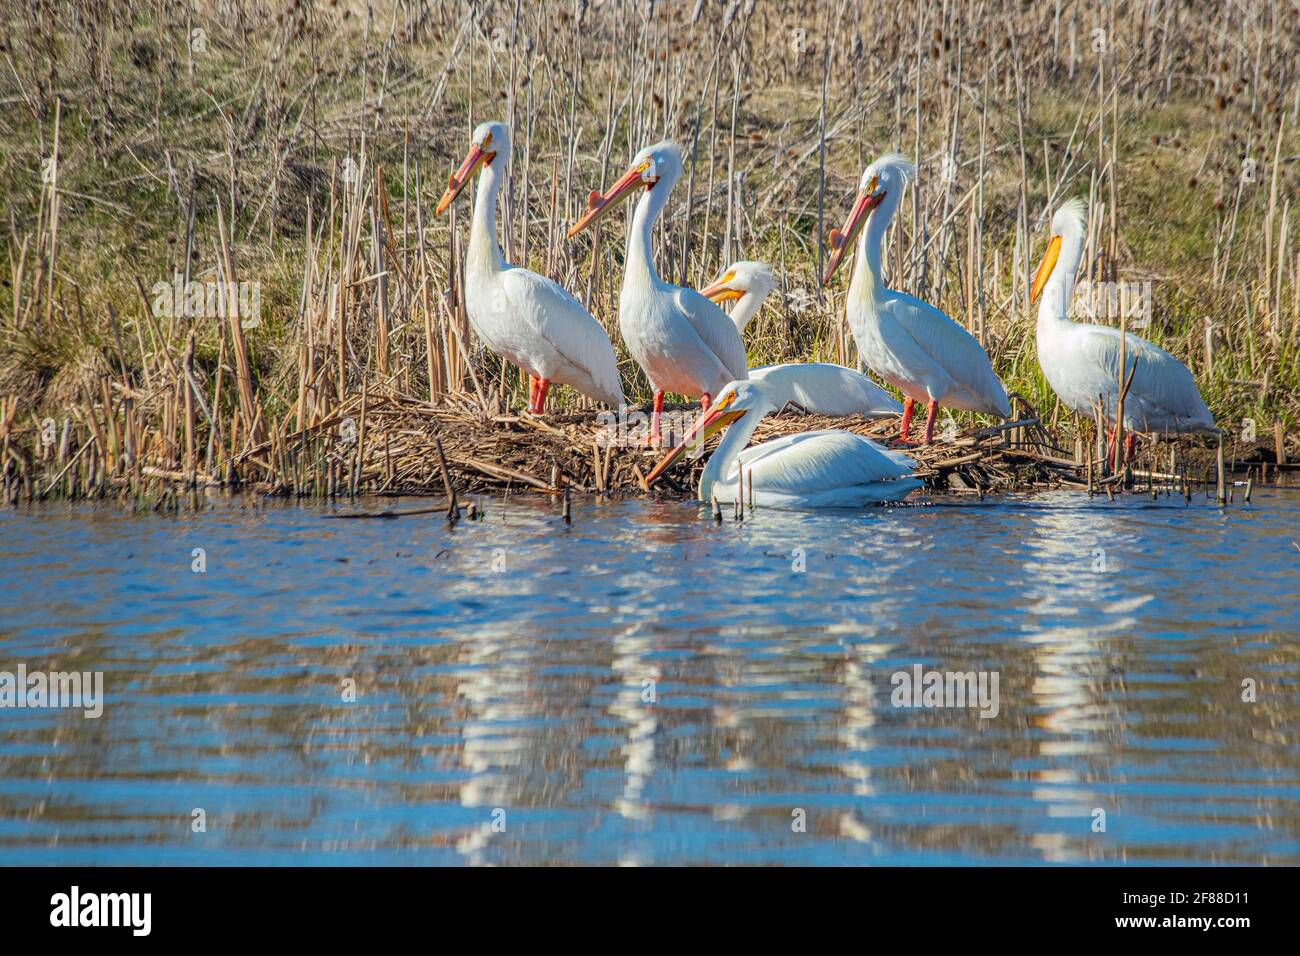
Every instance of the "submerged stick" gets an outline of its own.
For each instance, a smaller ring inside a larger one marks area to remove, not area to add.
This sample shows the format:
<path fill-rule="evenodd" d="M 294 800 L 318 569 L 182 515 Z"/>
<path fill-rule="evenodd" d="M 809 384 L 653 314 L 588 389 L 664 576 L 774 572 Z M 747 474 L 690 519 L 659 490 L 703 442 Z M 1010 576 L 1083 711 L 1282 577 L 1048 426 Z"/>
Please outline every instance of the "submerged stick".
<path fill-rule="evenodd" d="M 444 506 L 426 508 L 412 509 L 400 511 L 387 510 L 379 512 L 354 513 L 322 515 L 322 519 L 331 520 L 385 519 L 394 519 L 402 517 L 443 513 L 448 510 Z"/>

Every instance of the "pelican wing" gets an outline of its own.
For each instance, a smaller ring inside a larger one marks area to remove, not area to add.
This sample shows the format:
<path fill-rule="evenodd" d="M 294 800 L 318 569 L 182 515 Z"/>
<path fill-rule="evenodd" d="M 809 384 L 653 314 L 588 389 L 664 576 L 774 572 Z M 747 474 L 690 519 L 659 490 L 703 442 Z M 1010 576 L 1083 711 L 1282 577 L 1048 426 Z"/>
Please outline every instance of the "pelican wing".
<path fill-rule="evenodd" d="M 869 440 L 844 431 L 832 429 L 798 433 L 786 436 L 746 449 L 738 458 L 739 468 L 752 475 L 755 487 L 776 494 L 807 495 L 905 478 L 913 472 L 916 464 L 904 454 L 885 449 Z"/>
<path fill-rule="evenodd" d="M 1185 365 L 1165 350 L 1131 333 L 1127 333 L 1124 341 L 1126 374 L 1137 364 L 1129 391 L 1125 399 L 1125 419 L 1129 426 L 1146 431 L 1176 430 L 1181 431 L 1215 430 L 1214 420 L 1201 396 L 1191 373 Z M 1087 325 L 1075 327 L 1082 333 L 1074 336 L 1079 366 L 1101 372 L 1102 380 L 1110 386 L 1105 391 L 1111 411 L 1118 391 L 1120 352 L 1120 329 L 1105 326 Z"/>
<path fill-rule="evenodd" d="M 675 305 L 692 326 L 702 341 L 728 371 L 732 380 L 742 380 L 747 378 L 747 355 L 741 334 L 729 316 L 718 306 L 695 290 L 687 288 L 677 288 L 674 295 Z"/>
<path fill-rule="evenodd" d="M 1004 387 L 993 371 L 989 357 L 973 336 L 948 316 L 930 304 L 902 292 L 891 292 L 882 308 L 908 333 L 916 346 L 928 356 L 930 363 L 940 365 L 956 385 L 944 405 L 1008 417 L 1011 411 Z"/>
<path fill-rule="evenodd" d="M 793 401 L 809 413 L 845 416 L 858 414 L 868 417 L 879 417 L 902 413 L 901 405 L 884 390 L 861 372 L 831 363 L 786 363 L 750 370 L 749 378 L 762 380 L 774 387 L 778 405 Z"/>
<path fill-rule="evenodd" d="M 568 291 L 550 279 L 520 267 L 510 267 L 500 274 L 500 286 L 515 320 L 531 328 L 548 343 L 570 368 L 568 377 L 556 379 L 614 407 L 624 403 L 615 354 L 608 335 L 603 328 Z"/>

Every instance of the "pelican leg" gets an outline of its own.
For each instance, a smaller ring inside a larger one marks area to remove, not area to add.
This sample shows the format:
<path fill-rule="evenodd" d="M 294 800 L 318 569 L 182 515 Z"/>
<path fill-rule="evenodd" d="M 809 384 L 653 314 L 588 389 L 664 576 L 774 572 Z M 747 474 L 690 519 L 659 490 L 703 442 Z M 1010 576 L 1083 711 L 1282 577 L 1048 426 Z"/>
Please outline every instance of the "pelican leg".
<path fill-rule="evenodd" d="M 541 378 L 538 381 L 537 393 L 534 412 L 540 415 L 543 411 L 549 389 L 551 382 L 549 379 Z"/>
<path fill-rule="evenodd" d="M 527 410 L 530 413 L 534 412 L 536 407 L 536 400 L 538 384 L 538 380 L 536 376 L 529 374 L 529 394 Z"/>
<path fill-rule="evenodd" d="M 899 441 L 904 444 L 909 443 L 910 430 L 914 409 L 914 400 L 910 397 L 905 399 L 903 406 L 904 410 L 901 423 L 900 430 Z"/>
<path fill-rule="evenodd" d="M 1118 448 L 1115 441 L 1115 433 L 1114 429 L 1107 429 L 1106 454 L 1107 467 L 1113 472 L 1118 469 Z"/>
<path fill-rule="evenodd" d="M 647 442 L 651 447 L 658 447 L 662 442 L 660 423 L 664 399 L 664 391 L 656 389 L 654 393 L 650 435 Z"/>
<path fill-rule="evenodd" d="M 923 445 L 929 445 L 933 439 L 933 435 L 937 414 L 938 404 L 936 400 L 931 400 L 927 406 L 927 419 L 925 429 Z"/>

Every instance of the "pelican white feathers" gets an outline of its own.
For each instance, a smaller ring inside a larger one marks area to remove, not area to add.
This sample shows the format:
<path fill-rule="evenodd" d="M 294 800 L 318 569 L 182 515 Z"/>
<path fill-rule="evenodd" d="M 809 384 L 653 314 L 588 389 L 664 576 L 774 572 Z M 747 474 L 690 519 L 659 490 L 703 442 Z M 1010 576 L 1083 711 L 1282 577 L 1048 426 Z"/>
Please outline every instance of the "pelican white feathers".
<path fill-rule="evenodd" d="M 754 379 L 727 383 L 709 410 L 690 428 L 681 444 L 671 452 L 647 476 L 647 483 L 655 480 L 684 454 L 701 454 L 708 438 L 723 427 L 731 426 L 704 468 L 698 492 L 701 501 L 733 502 L 752 491 L 753 503 L 758 506 L 789 509 L 850 508 L 900 500 L 923 483 L 912 475 L 916 465 L 907 455 L 886 449 L 868 439 L 845 431 L 832 429 L 803 432 L 746 447 L 763 416 L 778 410 L 792 397 L 781 390 L 779 381 Z"/>
<path fill-rule="evenodd" d="M 1049 384 L 1067 407 L 1090 417 L 1100 398 L 1107 421 L 1114 422 L 1118 402 L 1121 341 L 1124 349 L 1125 377 L 1132 370 L 1132 381 L 1124 400 L 1124 428 L 1130 432 L 1214 432 L 1217 428 L 1188 368 L 1166 351 L 1129 332 L 1122 338 L 1118 328 L 1075 322 L 1067 318 L 1077 272 L 1082 259 L 1085 239 L 1084 203 L 1074 199 L 1063 204 L 1052 217 L 1050 241 L 1031 290 L 1031 299 L 1042 295 L 1037 318 L 1037 347 L 1039 364 Z"/>
<path fill-rule="evenodd" d="M 877 418 L 900 414 L 903 407 L 885 391 L 860 372 L 832 363 L 783 363 L 750 370 L 750 379 L 772 382 L 783 394 L 790 396 L 787 400 L 808 413 L 843 417 L 859 415 L 869 418 Z"/>
<path fill-rule="evenodd" d="M 657 442 L 664 391 L 700 398 L 704 408 L 726 383 L 747 378 L 747 359 L 743 341 L 731 319 L 716 305 L 695 290 L 675 286 L 660 279 L 653 264 L 652 227 L 666 205 L 672 188 L 684 170 L 679 146 L 667 141 L 640 150 L 626 173 L 603 196 L 592 191 L 589 210 L 568 232 L 570 239 L 596 221 L 626 195 L 643 188 L 628 228 L 624 278 L 619 304 L 620 330 L 629 352 L 644 369 L 656 394 L 650 439 Z"/>
<path fill-rule="evenodd" d="M 833 363 L 784 363 L 749 370 L 748 378 L 771 380 L 788 400 L 809 413 L 839 416 L 863 415 L 869 419 L 902 413 L 902 407 L 886 391 L 860 372 Z M 771 266 L 761 262 L 741 261 L 728 266 L 716 280 L 700 293 L 716 302 L 735 301 L 731 318 L 741 332 L 777 284 Z"/>
<path fill-rule="evenodd" d="M 510 147 L 509 129 L 501 122 L 486 122 L 475 128 L 469 153 L 436 207 L 440 215 L 466 186 L 478 166 L 482 165 L 465 262 L 465 305 L 470 323 L 487 347 L 527 372 L 532 380 L 528 410 L 541 413 L 551 382 L 570 385 L 583 394 L 616 408 L 625 404 L 613 348 L 603 328 L 568 291 L 550 279 L 505 261 L 495 236 L 495 211 Z"/>
<path fill-rule="evenodd" d="M 932 439 L 938 405 L 1008 418 L 1010 410 L 1005 389 L 993 371 L 989 357 L 970 333 L 932 305 L 883 285 L 880 243 L 899 206 L 904 186 L 913 174 L 913 165 L 901 155 L 889 154 L 871 163 L 862 174 L 857 198 L 843 230 L 831 230 L 832 255 L 822 281 L 827 283 L 844 258 L 851 243 L 858 237 L 857 256 L 846 300 L 846 316 L 864 363 L 879 376 L 905 393 L 902 439 L 907 441 L 914 401 L 927 403 L 926 443 Z"/>

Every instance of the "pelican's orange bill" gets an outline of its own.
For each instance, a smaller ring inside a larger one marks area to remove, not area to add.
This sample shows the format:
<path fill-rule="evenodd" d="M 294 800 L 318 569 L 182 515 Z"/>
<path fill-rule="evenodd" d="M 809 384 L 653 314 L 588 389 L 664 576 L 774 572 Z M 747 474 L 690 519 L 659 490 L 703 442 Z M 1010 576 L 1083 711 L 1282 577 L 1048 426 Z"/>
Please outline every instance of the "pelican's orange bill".
<path fill-rule="evenodd" d="M 647 486 L 651 484 L 679 459 L 689 449 L 697 444 L 702 446 L 717 431 L 746 415 L 746 409 L 730 409 L 729 407 L 734 398 L 734 391 L 731 397 L 722 401 L 701 416 L 683 438 L 681 442 L 660 461 L 646 478 Z"/>
<path fill-rule="evenodd" d="M 735 278 L 735 269 L 727 272 L 716 281 L 700 291 L 703 296 L 715 302 L 723 302 L 742 298 L 743 293 L 737 290 L 728 288 L 727 284 Z"/>
<path fill-rule="evenodd" d="M 450 176 L 448 187 L 442 196 L 435 210 L 435 214 L 440 215 L 447 209 L 469 182 L 479 165 L 491 162 L 495 156 L 495 152 L 488 151 L 474 143 L 470 149 L 464 161 L 456 172 Z"/>
<path fill-rule="evenodd" d="M 649 166 L 648 162 L 631 168 L 603 195 L 593 190 L 589 197 L 589 211 L 568 230 L 567 237 L 571 239 L 590 226 L 606 213 L 622 198 L 642 183 L 642 175 Z M 646 188 L 653 188 L 654 182 L 648 182 Z"/>
<path fill-rule="evenodd" d="M 822 284 L 826 285 L 845 258 L 848 249 L 865 223 L 869 213 L 878 206 L 885 196 L 884 192 L 874 195 L 869 192 L 862 192 L 858 196 L 842 230 L 832 229 L 829 238 L 832 254 L 822 278 Z"/>
<path fill-rule="evenodd" d="M 1030 299 L 1031 304 L 1037 300 L 1051 275 L 1059 256 L 1062 242 L 1061 236 L 1055 234 L 1050 240 L 1039 268 L 1035 276 L 1031 290 Z"/>

